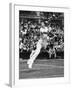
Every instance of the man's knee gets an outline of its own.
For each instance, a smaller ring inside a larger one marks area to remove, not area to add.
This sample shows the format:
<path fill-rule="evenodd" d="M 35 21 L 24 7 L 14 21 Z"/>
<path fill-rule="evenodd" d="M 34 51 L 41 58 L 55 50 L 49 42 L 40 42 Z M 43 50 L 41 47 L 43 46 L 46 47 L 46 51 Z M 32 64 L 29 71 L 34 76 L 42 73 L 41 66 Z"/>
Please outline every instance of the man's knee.
<path fill-rule="evenodd" d="M 37 49 L 36 52 L 38 55 L 40 53 L 40 49 Z"/>

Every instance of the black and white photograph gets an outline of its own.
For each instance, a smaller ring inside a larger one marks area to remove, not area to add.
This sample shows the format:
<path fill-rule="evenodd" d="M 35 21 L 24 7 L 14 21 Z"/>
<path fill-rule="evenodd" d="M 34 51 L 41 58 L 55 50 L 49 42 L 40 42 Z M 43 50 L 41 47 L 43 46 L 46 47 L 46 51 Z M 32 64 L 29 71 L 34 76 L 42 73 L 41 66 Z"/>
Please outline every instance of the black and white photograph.
<path fill-rule="evenodd" d="M 49 78 L 64 77 L 64 13 L 62 12 L 53 12 L 37 11 L 19 10 L 19 79 L 34 78 Z"/>

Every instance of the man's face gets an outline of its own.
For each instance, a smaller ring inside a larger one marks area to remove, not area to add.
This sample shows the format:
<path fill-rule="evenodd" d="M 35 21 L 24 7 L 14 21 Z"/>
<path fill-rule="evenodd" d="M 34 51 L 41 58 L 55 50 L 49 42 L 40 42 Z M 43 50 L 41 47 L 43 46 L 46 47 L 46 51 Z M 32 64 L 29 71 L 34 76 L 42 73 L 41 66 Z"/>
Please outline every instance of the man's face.
<path fill-rule="evenodd" d="M 41 24 L 41 26 L 43 26 L 44 28 L 45 25 L 43 21 Z"/>

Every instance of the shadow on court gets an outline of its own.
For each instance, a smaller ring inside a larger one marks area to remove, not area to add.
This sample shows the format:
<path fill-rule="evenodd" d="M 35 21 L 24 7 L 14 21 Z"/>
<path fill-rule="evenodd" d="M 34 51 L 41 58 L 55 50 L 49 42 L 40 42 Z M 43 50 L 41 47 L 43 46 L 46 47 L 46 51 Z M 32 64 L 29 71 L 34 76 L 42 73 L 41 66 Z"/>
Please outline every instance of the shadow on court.
<path fill-rule="evenodd" d="M 32 78 L 47 78 L 60 77 L 64 77 L 64 60 L 62 59 L 48 59 L 38 60 L 40 59 L 35 60 L 34 64 L 33 65 L 32 69 L 29 69 L 27 65 L 27 59 L 25 60 L 20 59 L 19 66 L 19 79 L 22 79 L 29 78 L 27 79 Z"/>

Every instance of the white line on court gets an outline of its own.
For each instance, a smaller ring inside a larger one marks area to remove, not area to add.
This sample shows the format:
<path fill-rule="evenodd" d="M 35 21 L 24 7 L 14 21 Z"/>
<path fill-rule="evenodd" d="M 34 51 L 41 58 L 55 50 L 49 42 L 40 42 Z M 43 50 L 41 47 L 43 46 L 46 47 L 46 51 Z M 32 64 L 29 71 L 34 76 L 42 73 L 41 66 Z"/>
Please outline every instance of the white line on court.
<path fill-rule="evenodd" d="M 23 71 L 36 70 L 44 70 L 54 68 L 52 69 L 57 68 L 64 68 L 64 66 L 61 66 L 49 65 L 38 64 L 34 64 L 33 68 L 31 69 L 26 68 L 28 69 L 22 69 L 18 71 Z M 40 68 L 40 66 L 43 66 L 43 68 Z M 44 69 L 44 67 L 45 67 L 45 68 Z"/>
<path fill-rule="evenodd" d="M 51 61 L 54 59 L 48 59 L 49 60 L 43 59 L 45 60 L 34 60 L 37 61 Z M 59 61 L 65 60 L 63 59 L 55 59 L 54 60 Z M 18 60 L 21 62 L 27 62 L 27 60 Z"/>

